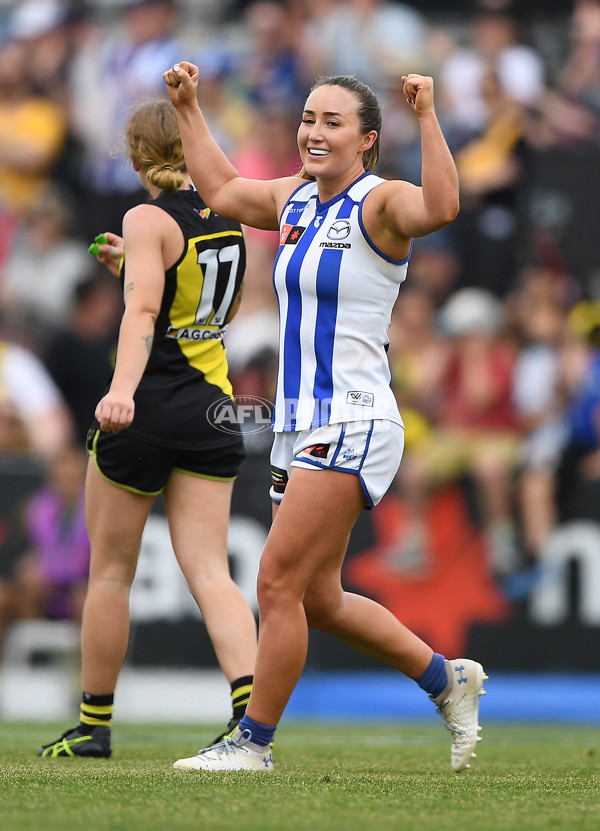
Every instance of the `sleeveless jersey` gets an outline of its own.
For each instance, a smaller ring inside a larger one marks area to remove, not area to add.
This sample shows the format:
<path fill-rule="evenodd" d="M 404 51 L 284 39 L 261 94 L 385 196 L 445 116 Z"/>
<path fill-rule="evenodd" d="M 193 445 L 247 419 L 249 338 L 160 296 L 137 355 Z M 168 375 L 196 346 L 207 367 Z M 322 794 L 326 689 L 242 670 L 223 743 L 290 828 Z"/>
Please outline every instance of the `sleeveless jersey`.
<path fill-rule="evenodd" d="M 174 192 L 164 191 L 152 204 L 161 208 L 176 220 L 185 237 L 182 256 L 165 274 L 165 288 L 156 324 L 151 354 L 135 394 L 135 416 L 127 432 L 145 440 L 173 447 L 192 448 L 227 444 L 231 437 L 214 429 L 207 419 L 207 412 L 213 403 L 232 393 L 223 338 L 226 331 L 226 320 L 243 278 L 246 260 L 245 247 L 241 226 L 216 214 L 208 209 L 194 189 Z M 127 265 L 125 257 L 120 279 L 125 282 Z"/>
<path fill-rule="evenodd" d="M 280 245 L 274 267 L 274 283 L 279 303 L 280 323 L 279 360 L 273 430 L 277 432 L 300 431 L 336 422 L 385 418 L 403 424 L 390 386 L 391 377 L 387 356 L 387 332 L 400 285 L 406 277 L 408 260 L 394 261 L 377 249 L 366 233 L 362 221 L 362 205 L 367 194 L 385 180 L 366 172 L 346 190 L 326 203 L 319 203 L 316 182 L 303 183 L 289 198 L 280 217 Z"/>

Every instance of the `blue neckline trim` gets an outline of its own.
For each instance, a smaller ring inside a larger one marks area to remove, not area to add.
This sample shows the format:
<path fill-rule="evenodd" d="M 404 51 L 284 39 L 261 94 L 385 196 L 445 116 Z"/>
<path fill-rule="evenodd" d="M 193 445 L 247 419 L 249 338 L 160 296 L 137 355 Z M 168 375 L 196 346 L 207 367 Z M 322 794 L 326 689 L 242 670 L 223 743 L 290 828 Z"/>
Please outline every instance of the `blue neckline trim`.
<path fill-rule="evenodd" d="M 326 202 L 321 203 L 317 194 L 316 203 L 316 209 L 317 213 L 321 213 L 327 211 L 330 206 L 341 199 L 345 198 L 352 187 L 357 183 L 367 176 L 371 176 L 372 175 L 371 171 L 366 171 L 355 180 L 343 191 L 336 195 Z"/>

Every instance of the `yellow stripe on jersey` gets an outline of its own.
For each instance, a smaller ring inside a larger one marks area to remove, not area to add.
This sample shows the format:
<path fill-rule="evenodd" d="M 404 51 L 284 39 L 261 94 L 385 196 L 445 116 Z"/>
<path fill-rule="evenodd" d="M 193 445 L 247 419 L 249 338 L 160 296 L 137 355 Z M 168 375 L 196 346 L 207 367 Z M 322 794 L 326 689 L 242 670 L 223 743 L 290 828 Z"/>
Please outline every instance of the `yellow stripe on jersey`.
<path fill-rule="evenodd" d="M 232 388 L 228 378 L 228 367 L 220 333 L 224 329 L 226 315 L 236 294 L 237 260 L 239 252 L 235 238 L 243 238 L 242 231 L 226 230 L 189 239 L 186 253 L 177 268 L 177 288 L 169 313 L 171 328 L 179 330 L 200 328 L 208 333 L 206 338 L 177 338 L 179 347 L 189 364 L 203 373 L 209 383 L 216 385 L 226 394 L 232 395 Z M 223 308 L 215 310 L 216 297 L 222 302 Z M 234 246 L 222 245 L 228 238 L 233 240 Z M 211 239 L 215 241 L 214 249 L 210 244 Z M 197 243 L 203 246 L 198 250 Z"/>

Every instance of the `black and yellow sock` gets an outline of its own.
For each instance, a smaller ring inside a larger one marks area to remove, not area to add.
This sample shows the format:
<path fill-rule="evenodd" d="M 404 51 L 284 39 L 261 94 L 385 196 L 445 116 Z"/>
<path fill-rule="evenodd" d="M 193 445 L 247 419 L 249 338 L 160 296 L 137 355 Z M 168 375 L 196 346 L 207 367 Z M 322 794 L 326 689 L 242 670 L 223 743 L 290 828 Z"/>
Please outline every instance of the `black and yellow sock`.
<path fill-rule="evenodd" d="M 253 677 L 252 675 L 240 677 L 231 683 L 232 716 L 232 720 L 239 721 L 245 713 L 252 689 Z"/>
<path fill-rule="evenodd" d="M 94 695 L 83 691 L 80 709 L 80 724 L 90 727 L 110 727 L 113 710 L 114 694 L 100 695 Z"/>

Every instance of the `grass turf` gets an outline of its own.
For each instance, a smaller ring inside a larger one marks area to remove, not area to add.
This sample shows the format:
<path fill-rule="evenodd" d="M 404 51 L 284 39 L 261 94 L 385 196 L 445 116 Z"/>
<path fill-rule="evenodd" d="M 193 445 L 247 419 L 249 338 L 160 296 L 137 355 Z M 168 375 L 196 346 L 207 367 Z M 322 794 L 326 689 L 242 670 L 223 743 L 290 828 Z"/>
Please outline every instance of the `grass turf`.
<path fill-rule="evenodd" d="M 173 759 L 193 754 L 219 730 L 175 725 L 128 725 L 116 723 L 113 729 L 113 758 L 106 760 L 78 759 L 39 760 L 36 747 L 57 737 L 66 726 L 15 722 L 0 724 L 0 827 L 9 831 L 54 831 L 82 827 L 94 831 L 189 831 L 208 828 L 217 831 L 343 831 L 387 829 L 509 831 L 560 829 L 595 831 L 600 827 L 600 726 L 484 724 L 483 739 L 471 769 L 457 776 L 449 766 L 449 733 L 436 723 L 419 724 L 321 725 L 284 722 L 278 731 L 274 750 L 275 770 L 270 776 L 248 772 L 205 775 L 171 770 Z"/>

